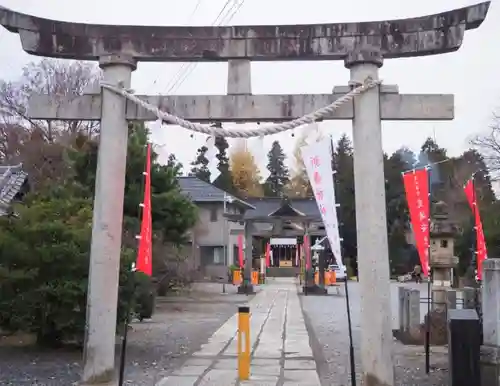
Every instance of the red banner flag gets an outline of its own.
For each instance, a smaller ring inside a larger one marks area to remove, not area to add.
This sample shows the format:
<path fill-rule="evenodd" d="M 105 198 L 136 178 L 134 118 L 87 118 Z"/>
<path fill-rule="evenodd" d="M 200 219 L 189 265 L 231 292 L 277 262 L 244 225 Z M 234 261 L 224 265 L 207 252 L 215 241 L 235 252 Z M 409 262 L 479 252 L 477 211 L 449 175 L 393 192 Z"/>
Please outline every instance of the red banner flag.
<path fill-rule="evenodd" d="M 477 273 L 478 279 L 482 281 L 482 265 L 483 261 L 487 258 L 487 251 L 484 237 L 484 233 L 478 205 L 476 195 L 473 177 L 465 184 L 464 191 L 475 218 L 476 239 Z"/>
<path fill-rule="evenodd" d="M 151 166 L 151 145 L 148 143 L 147 150 L 147 154 L 145 176 L 144 198 L 142 212 L 142 219 L 138 253 L 136 265 L 136 270 L 144 273 L 150 276 L 152 275 L 152 226 L 151 203 L 151 178 L 150 174 Z"/>
<path fill-rule="evenodd" d="M 430 214 L 429 193 L 428 170 L 425 168 L 424 168 L 403 173 L 403 177 L 410 217 L 414 236 L 421 263 L 422 271 L 427 277 L 429 274 L 429 247 L 430 243 L 429 234 L 429 218 Z"/>
<path fill-rule="evenodd" d="M 266 246 L 266 256 L 265 254 L 266 260 L 266 267 L 270 267 L 270 260 L 271 248 L 270 243 L 267 243 Z"/>
<path fill-rule="evenodd" d="M 244 264 L 244 260 L 243 241 L 243 235 L 238 235 L 238 250 L 239 264 L 240 268 L 243 268 Z"/>

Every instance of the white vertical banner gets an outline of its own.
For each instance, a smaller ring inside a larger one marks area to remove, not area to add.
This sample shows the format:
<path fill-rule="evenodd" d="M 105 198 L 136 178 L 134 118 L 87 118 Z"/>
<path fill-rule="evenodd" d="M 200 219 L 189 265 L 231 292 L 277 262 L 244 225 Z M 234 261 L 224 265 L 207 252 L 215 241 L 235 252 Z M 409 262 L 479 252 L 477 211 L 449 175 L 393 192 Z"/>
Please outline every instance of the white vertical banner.
<path fill-rule="evenodd" d="M 342 258 L 337 211 L 332 165 L 331 139 L 328 137 L 315 142 L 301 148 L 301 152 L 306 170 L 323 221 L 332 252 L 340 268 L 344 266 Z"/>
<path fill-rule="evenodd" d="M 303 127 L 303 131 L 304 130 L 306 134 L 305 143 L 308 145 L 317 142 L 321 140 L 322 134 L 320 130 L 318 122 L 314 122 Z"/>

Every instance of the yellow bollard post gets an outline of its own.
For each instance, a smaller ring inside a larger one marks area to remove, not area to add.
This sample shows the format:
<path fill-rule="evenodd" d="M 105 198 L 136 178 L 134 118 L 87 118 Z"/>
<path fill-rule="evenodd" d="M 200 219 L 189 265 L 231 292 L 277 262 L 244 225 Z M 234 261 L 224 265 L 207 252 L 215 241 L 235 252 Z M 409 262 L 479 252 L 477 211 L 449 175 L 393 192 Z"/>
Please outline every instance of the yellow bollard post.
<path fill-rule="evenodd" d="M 238 355 L 238 372 L 239 380 L 248 380 L 250 376 L 250 308 L 246 306 L 238 307 L 238 339 L 237 343 Z M 246 346 L 243 348 L 242 346 Z"/>

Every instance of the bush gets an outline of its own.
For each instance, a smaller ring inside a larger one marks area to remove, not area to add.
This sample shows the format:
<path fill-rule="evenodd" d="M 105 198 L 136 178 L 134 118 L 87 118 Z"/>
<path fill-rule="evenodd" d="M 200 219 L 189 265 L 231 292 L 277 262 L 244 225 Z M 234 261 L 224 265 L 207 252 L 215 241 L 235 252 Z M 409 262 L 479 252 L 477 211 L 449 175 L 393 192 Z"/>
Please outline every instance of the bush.
<path fill-rule="evenodd" d="M 33 202 L 27 207 L 19 208 L 20 219 L 0 218 L 0 329 L 12 332 L 21 331 L 35 334 L 40 345 L 57 347 L 67 343 L 83 344 L 85 326 L 92 211 L 90 201 L 83 199 L 72 199 L 54 198 L 49 201 L 40 200 Z M 125 318 L 128 275 L 127 270 L 133 257 L 133 250 L 124 250 L 121 262 L 120 284 L 117 322 L 121 323 Z"/>
<path fill-rule="evenodd" d="M 150 277 L 149 277 L 141 272 L 135 272 L 135 283 L 134 312 L 136 316 L 140 321 L 151 318 L 154 312 L 155 304 L 155 289 Z"/>

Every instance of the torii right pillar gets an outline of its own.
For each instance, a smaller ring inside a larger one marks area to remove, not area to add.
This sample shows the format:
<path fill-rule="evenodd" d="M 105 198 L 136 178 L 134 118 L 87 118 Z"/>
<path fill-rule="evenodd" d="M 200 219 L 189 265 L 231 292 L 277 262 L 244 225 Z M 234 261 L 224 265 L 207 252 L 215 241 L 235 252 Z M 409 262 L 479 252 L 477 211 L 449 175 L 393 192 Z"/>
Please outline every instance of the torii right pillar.
<path fill-rule="evenodd" d="M 388 258 L 388 250 L 384 172 L 382 143 L 379 87 L 375 87 L 354 99 L 353 140 L 355 154 L 354 161 L 355 200 L 357 232 L 358 273 L 361 290 L 361 355 L 363 384 L 367 386 L 394 386 L 394 374 L 392 358 L 392 348 L 393 342 L 392 331 L 390 281 Z M 353 88 L 370 76 L 373 80 L 378 80 L 378 69 L 382 66 L 383 60 L 381 52 L 375 48 L 349 52 L 345 59 L 345 65 L 350 71 L 350 77 Z"/>

